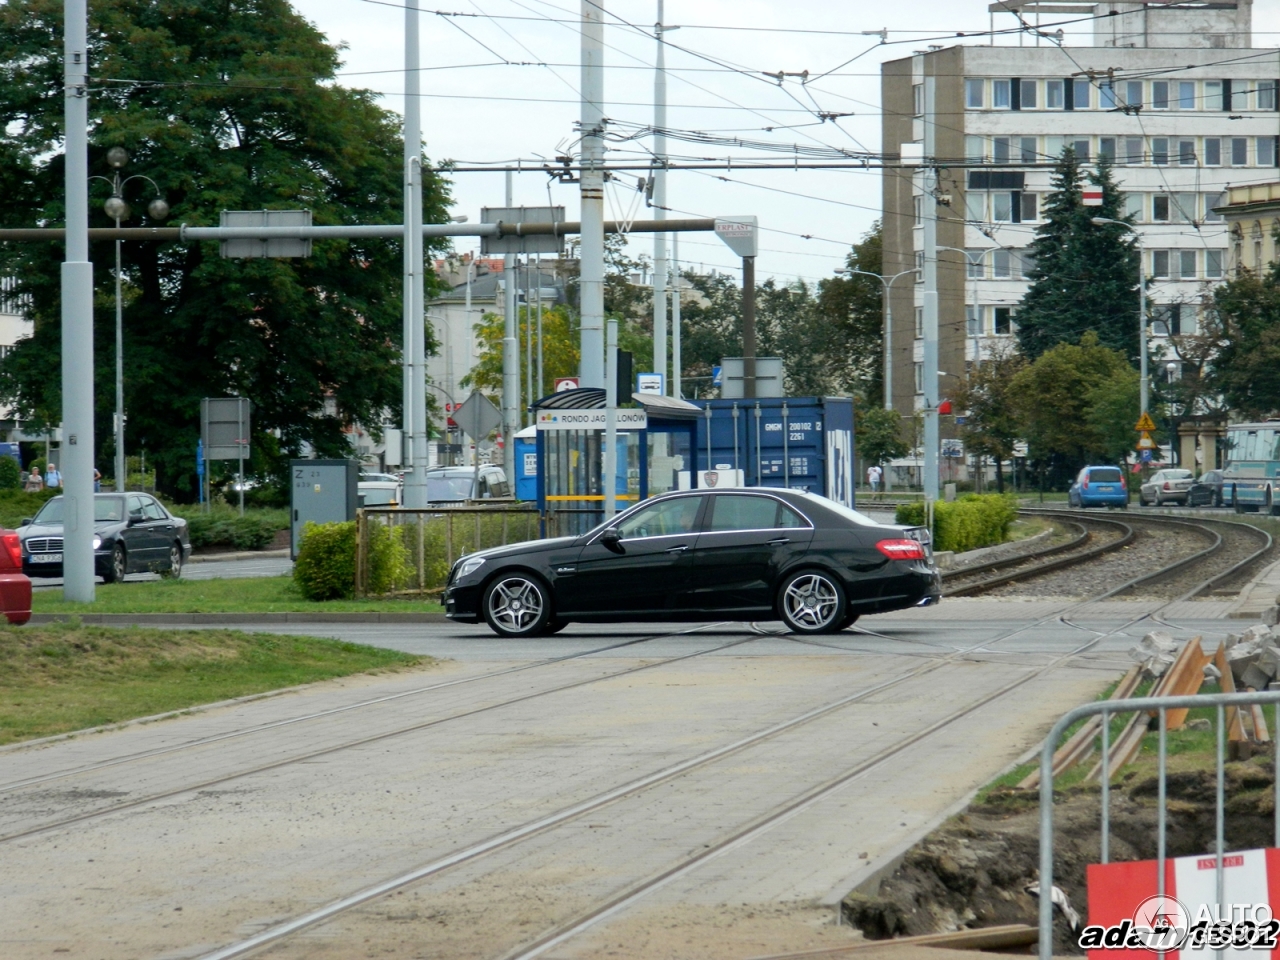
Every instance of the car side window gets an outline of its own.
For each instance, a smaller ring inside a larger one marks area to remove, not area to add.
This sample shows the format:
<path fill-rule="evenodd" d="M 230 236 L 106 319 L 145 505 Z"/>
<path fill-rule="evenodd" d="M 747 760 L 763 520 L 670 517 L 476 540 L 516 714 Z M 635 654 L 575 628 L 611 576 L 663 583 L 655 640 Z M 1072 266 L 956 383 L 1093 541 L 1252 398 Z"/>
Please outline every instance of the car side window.
<path fill-rule="evenodd" d="M 629 539 L 687 534 L 693 532 L 701 500 L 696 497 L 683 497 L 661 502 L 640 510 L 630 516 L 618 525 L 622 538 Z"/>
<path fill-rule="evenodd" d="M 712 508 L 712 518 L 706 529 L 711 532 L 719 531 L 772 529 L 777 526 L 778 502 L 770 497 L 720 494 L 714 497 Z"/>
<path fill-rule="evenodd" d="M 127 505 L 128 512 L 130 519 L 140 520 L 144 518 L 144 508 L 142 498 L 138 496 L 132 496 L 128 498 Z"/>
<path fill-rule="evenodd" d="M 143 503 L 144 517 L 148 520 L 167 520 L 168 518 L 161 506 L 155 501 L 147 498 Z"/>
<path fill-rule="evenodd" d="M 811 525 L 795 511 L 783 504 L 779 503 L 778 516 L 776 527 L 789 529 L 796 528 L 807 528 Z"/>

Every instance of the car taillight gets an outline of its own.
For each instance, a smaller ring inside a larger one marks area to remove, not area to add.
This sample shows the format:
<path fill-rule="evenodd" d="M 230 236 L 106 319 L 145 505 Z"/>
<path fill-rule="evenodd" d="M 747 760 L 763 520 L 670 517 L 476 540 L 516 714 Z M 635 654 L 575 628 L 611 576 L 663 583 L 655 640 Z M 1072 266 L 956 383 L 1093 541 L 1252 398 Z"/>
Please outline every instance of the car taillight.
<path fill-rule="evenodd" d="M 1089 485 L 1089 480 L 1087 477 L 1082 480 L 1082 489 L 1088 489 Z"/>
<path fill-rule="evenodd" d="M 1169 481 L 1165 481 L 1163 484 L 1163 489 L 1167 491 L 1171 489 L 1171 485 Z"/>
<path fill-rule="evenodd" d="M 922 560 L 926 557 L 924 545 L 915 540 L 909 539 L 891 539 L 879 541 L 875 548 L 888 558 L 895 560 Z"/>
<path fill-rule="evenodd" d="M 3 536 L 3 545 L 8 555 L 11 565 L 19 570 L 22 568 L 21 545 L 18 533 L 5 533 Z"/>

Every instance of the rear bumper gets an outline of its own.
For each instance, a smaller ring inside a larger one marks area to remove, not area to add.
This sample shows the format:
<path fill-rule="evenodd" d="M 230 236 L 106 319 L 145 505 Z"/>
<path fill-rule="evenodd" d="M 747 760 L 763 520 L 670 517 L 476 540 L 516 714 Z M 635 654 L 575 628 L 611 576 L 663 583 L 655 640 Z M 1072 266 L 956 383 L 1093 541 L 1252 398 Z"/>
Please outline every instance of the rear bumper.
<path fill-rule="evenodd" d="M 32 610 L 32 583 L 26 575 L 17 573 L 0 574 L 0 607 L 9 623 L 18 625 L 25 624 L 30 619 Z"/>
<path fill-rule="evenodd" d="M 1082 505 L 1093 506 L 1116 506 L 1128 504 L 1128 493 L 1086 494 L 1079 494 L 1079 500 Z"/>

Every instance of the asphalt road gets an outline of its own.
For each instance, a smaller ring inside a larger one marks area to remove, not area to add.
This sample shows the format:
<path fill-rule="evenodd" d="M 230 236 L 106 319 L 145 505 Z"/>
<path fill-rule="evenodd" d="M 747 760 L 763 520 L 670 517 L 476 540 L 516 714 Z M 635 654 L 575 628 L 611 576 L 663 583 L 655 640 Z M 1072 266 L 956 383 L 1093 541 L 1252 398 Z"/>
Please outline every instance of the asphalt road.
<path fill-rule="evenodd" d="M 268 557 L 248 559 L 209 561 L 185 564 L 181 577 L 190 580 L 206 580 L 210 579 L 271 577 L 287 575 L 292 572 L 293 562 L 287 557 Z M 38 589 L 62 586 L 62 578 L 32 578 L 33 588 Z M 159 581 L 160 575 L 148 573 L 128 574 L 125 582 Z"/>

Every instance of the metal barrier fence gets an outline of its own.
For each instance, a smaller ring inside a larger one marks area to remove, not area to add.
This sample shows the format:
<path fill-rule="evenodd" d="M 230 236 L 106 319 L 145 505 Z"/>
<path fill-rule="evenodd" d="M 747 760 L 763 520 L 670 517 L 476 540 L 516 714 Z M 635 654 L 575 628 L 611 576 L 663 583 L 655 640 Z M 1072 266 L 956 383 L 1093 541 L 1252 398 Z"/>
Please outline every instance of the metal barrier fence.
<path fill-rule="evenodd" d="M 443 589 L 453 562 L 460 556 L 478 550 L 540 538 L 541 517 L 536 509 L 499 504 L 488 506 L 471 506 L 419 509 L 395 508 L 363 508 L 357 511 L 355 596 L 419 596 Z"/>
<path fill-rule="evenodd" d="M 1226 713 L 1229 708 L 1271 704 L 1276 708 L 1273 730 L 1280 731 L 1280 690 L 1242 693 L 1153 697 L 1101 701 L 1074 708 L 1056 723 L 1044 741 L 1040 765 L 1040 839 L 1039 960 L 1052 960 L 1053 952 L 1053 775 L 1054 753 L 1063 734 L 1076 721 L 1093 716 L 1101 715 L 1101 863 L 1109 863 L 1110 803 L 1110 776 L 1109 750 L 1110 720 L 1116 715 L 1146 711 L 1158 713 L 1157 875 L 1158 895 L 1165 895 L 1167 804 L 1167 712 L 1171 709 L 1216 707 L 1216 890 L 1219 908 L 1223 906 L 1224 890 Z M 1275 739 L 1275 845 L 1280 848 L 1280 734 Z"/>

